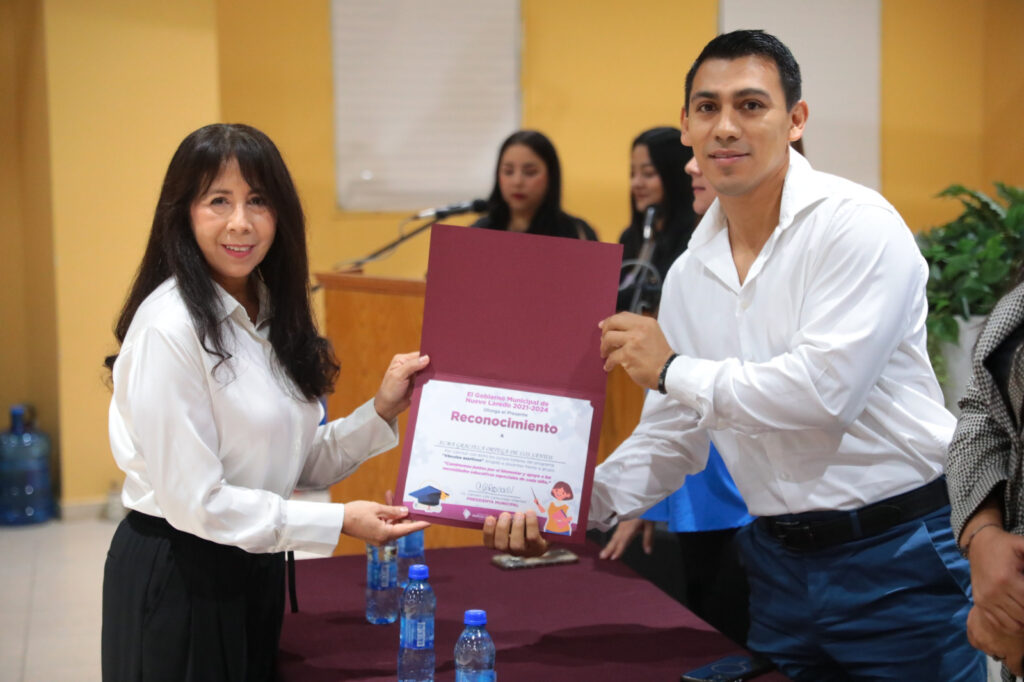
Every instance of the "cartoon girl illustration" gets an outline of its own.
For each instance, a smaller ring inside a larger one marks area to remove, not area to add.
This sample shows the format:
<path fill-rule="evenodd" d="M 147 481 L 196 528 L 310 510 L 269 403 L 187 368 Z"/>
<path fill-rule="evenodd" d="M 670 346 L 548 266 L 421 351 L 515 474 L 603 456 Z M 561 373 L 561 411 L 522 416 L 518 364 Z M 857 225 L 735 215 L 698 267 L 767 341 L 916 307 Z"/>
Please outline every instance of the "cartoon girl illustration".
<path fill-rule="evenodd" d="M 550 501 L 547 511 L 547 520 L 544 528 L 544 532 L 566 535 L 571 533 L 572 516 L 567 515 L 571 505 L 565 504 L 558 505 L 555 501 Z M 550 494 L 560 503 L 575 498 L 569 484 L 563 481 L 555 482 Z M 545 511 L 535 495 L 534 502 L 541 514 Z"/>

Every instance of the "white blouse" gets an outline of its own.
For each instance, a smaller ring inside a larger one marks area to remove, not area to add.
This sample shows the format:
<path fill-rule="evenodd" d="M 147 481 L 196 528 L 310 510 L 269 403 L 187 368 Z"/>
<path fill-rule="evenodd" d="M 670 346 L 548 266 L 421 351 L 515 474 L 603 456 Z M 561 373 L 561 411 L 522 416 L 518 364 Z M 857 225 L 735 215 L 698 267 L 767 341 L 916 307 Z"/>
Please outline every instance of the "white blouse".
<path fill-rule="evenodd" d="M 297 488 L 325 487 L 347 476 L 365 460 L 398 444 L 397 429 L 377 415 L 370 400 L 347 417 L 318 427 L 324 413 L 319 401 L 303 398 L 277 362 L 269 340 L 269 307 L 265 290 L 260 291 L 260 315 L 253 326 L 242 305 L 216 284 L 223 312 L 224 342 L 232 357 L 223 363 L 202 347 L 173 277 L 156 288 L 138 308 L 113 369 L 113 394 L 109 414 L 110 441 L 115 460 L 126 476 L 121 499 L 127 508 L 165 519 L 175 528 L 215 542 L 257 553 L 299 550 L 325 555 L 335 548 L 344 520 L 344 505 L 285 499 Z"/>

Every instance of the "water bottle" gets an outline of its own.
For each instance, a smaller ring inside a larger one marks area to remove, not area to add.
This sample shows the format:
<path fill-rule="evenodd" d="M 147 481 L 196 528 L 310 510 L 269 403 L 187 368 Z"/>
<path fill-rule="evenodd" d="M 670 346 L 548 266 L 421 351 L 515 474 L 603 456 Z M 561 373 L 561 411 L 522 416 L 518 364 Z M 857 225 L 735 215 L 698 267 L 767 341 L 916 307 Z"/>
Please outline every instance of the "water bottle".
<path fill-rule="evenodd" d="M 427 580 L 429 573 L 427 566 L 422 564 L 413 564 L 409 570 L 409 582 L 401 597 L 401 620 L 400 647 L 398 661 L 398 682 L 431 682 L 434 678 L 434 632 L 436 597 Z"/>
<path fill-rule="evenodd" d="M 408 582 L 408 570 L 413 564 L 424 564 L 424 531 L 420 530 L 399 538 L 397 542 L 398 550 L 398 579 L 400 587 L 404 588 Z"/>
<path fill-rule="evenodd" d="M 373 624 L 387 624 L 394 623 L 398 616 L 398 608 L 400 593 L 397 583 L 396 543 L 392 541 L 379 546 L 367 544 L 366 619 Z"/>
<path fill-rule="evenodd" d="M 486 612 L 482 610 L 466 610 L 464 616 L 465 628 L 457 641 L 454 651 L 456 682 L 496 682 L 495 661 L 495 646 L 491 637 L 485 627 L 487 620 Z"/>
<path fill-rule="evenodd" d="M 0 524 L 15 525 L 43 522 L 53 517 L 55 512 L 51 489 L 49 464 L 50 454 L 50 440 L 46 434 L 37 431 L 26 424 L 24 405 L 15 405 L 10 409 L 11 429 L 0 434 Z"/>

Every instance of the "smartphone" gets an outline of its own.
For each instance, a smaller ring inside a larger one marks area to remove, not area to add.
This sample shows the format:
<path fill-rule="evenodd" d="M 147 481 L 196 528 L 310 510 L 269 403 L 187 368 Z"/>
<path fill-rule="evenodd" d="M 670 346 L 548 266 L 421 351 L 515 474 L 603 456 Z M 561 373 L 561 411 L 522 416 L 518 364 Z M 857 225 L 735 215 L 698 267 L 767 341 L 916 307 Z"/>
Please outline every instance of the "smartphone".
<path fill-rule="evenodd" d="M 570 550 L 562 548 L 555 548 L 549 550 L 539 557 L 530 557 L 526 558 L 505 554 L 499 554 L 492 557 L 492 562 L 500 568 L 508 570 L 537 567 L 560 564 L 571 563 L 578 561 L 578 556 Z"/>
<path fill-rule="evenodd" d="M 773 670 L 774 666 L 768 659 L 746 655 L 731 655 L 723 658 L 704 666 L 681 675 L 681 682 L 737 682 L 751 679 L 766 672 Z"/>

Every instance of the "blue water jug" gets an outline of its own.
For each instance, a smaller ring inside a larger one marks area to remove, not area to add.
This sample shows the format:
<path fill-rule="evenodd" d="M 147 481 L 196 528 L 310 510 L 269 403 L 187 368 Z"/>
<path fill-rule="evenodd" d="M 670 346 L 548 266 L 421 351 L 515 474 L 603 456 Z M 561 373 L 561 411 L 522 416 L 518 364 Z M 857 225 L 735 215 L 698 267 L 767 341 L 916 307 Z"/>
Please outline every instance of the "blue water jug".
<path fill-rule="evenodd" d="M 45 522 L 54 516 L 54 505 L 51 487 L 50 468 L 50 441 L 47 435 L 34 429 L 27 423 L 25 405 L 15 405 L 10 409 L 11 430 L 0 433 L 0 525 L 16 525 Z"/>

